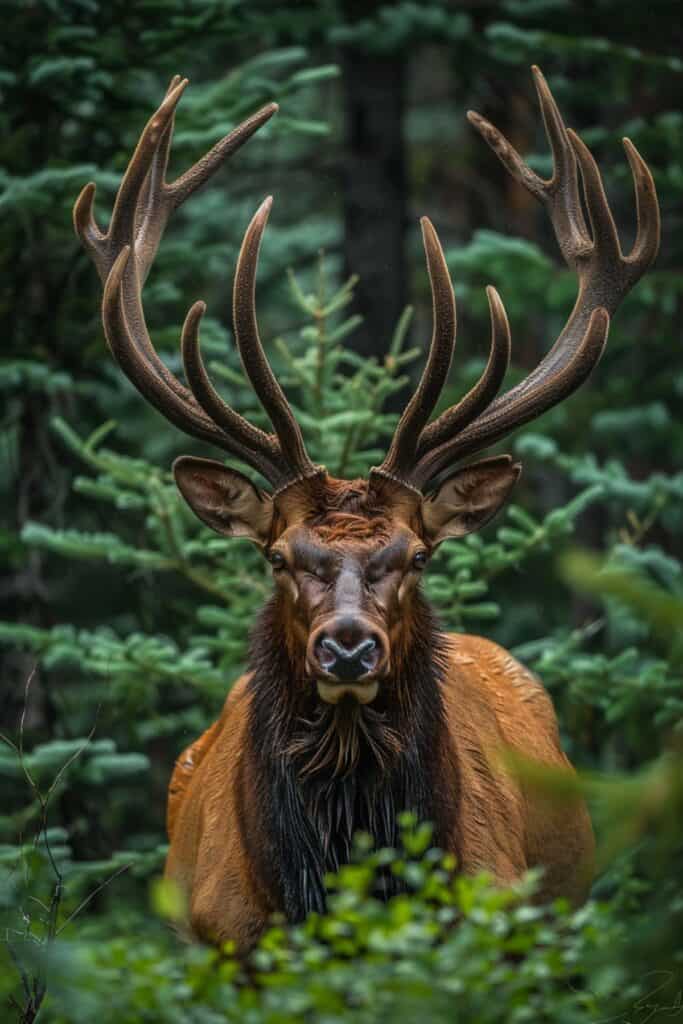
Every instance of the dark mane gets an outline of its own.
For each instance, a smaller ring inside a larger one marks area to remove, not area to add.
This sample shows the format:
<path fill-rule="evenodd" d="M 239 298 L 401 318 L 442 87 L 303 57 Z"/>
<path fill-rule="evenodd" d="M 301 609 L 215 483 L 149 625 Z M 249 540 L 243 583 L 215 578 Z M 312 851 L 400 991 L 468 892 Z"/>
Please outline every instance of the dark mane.
<path fill-rule="evenodd" d="M 324 875 L 349 861 L 354 833 L 361 831 L 371 833 L 377 847 L 397 845 L 399 837 L 397 818 L 401 811 L 410 810 L 435 824 L 435 842 L 439 844 L 445 810 L 439 806 L 436 766 L 443 757 L 433 738 L 445 735 L 441 693 L 442 653 L 432 612 L 422 599 L 416 600 L 416 619 L 406 655 L 372 707 L 343 702 L 336 706 L 321 706 L 309 682 L 299 678 L 282 641 L 282 623 L 276 598 L 265 607 L 253 635 L 249 736 L 261 781 L 267 848 L 270 852 L 276 902 L 291 921 L 302 920 L 311 910 L 323 911 L 326 905 Z M 389 875 L 382 880 L 382 894 L 386 898 L 398 891 L 398 880 Z"/>

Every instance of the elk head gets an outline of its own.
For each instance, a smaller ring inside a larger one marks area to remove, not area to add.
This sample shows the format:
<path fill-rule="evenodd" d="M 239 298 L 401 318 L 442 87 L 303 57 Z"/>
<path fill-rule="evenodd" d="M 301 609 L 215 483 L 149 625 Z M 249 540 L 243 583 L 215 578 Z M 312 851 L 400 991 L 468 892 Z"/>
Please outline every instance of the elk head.
<path fill-rule="evenodd" d="M 214 445 L 256 470 L 273 487 L 269 493 L 223 462 L 184 456 L 173 465 L 179 491 L 202 521 L 221 534 L 248 538 L 259 546 L 272 567 L 278 601 L 288 625 L 282 636 L 300 677 L 316 684 L 319 699 L 332 704 L 349 695 L 364 704 L 376 700 L 419 623 L 418 580 L 432 553 L 442 541 L 479 529 L 502 507 L 521 470 L 506 454 L 459 466 L 462 462 L 565 399 L 586 379 L 603 352 L 611 313 L 657 256 L 659 216 L 654 184 L 648 168 L 628 139 L 624 142 L 635 185 L 639 229 L 630 255 L 623 255 L 595 161 L 582 141 L 565 126 L 542 74 L 534 67 L 535 82 L 554 163 L 553 177 L 539 179 L 495 128 L 473 112 L 467 116 L 513 176 L 546 207 L 564 259 L 577 273 L 579 286 L 575 307 L 553 347 L 524 380 L 498 397 L 510 356 L 510 332 L 502 301 L 493 287 L 487 289 L 491 320 L 490 356 L 480 379 L 458 403 L 428 422 L 449 372 L 455 342 L 456 316 L 453 290 L 439 240 L 429 220 L 421 221 L 432 291 L 434 329 L 425 369 L 398 425 L 385 460 L 365 480 L 339 481 L 309 459 L 297 421 L 263 352 L 255 315 L 255 281 L 259 248 L 271 205 L 270 197 L 261 205 L 246 231 L 234 279 L 234 332 L 244 368 L 273 425 L 273 434 L 258 430 L 224 402 L 210 382 L 200 354 L 199 329 L 205 305 L 198 301 L 188 312 L 180 340 L 188 389 L 163 365 L 148 336 L 140 292 L 170 213 L 277 110 L 275 103 L 265 107 L 215 146 L 208 155 L 172 185 L 164 181 L 175 109 L 187 82 L 174 79 L 162 104 L 148 123 L 121 184 L 107 233 L 99 231 L 92 216 L 94 184 L 83 189 L 74 209 L 75 228 L 104 281 L 103 322 L 108 344 L 119 365 L 145 398 L 185 432 Z"/>

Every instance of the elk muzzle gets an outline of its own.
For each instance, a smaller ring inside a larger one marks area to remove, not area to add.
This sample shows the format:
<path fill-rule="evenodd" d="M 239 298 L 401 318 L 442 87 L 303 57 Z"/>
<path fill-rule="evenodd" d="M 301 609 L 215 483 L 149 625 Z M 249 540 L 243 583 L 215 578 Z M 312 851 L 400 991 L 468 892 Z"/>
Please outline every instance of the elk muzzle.
<path fill-rule="evenodd" d="M 363 617 L 334 616 L 312 631 L 308 644 L 307 659 L 309 673 L 316 678 L 319 697 L 329 703 L 337 703 L 343 696 L 352 695 L 361 703 L 368 703 L 376 697 L 379 686 L 378 678 L 386 673 L 388 666 L 388 641 L 383 631 Z"/>

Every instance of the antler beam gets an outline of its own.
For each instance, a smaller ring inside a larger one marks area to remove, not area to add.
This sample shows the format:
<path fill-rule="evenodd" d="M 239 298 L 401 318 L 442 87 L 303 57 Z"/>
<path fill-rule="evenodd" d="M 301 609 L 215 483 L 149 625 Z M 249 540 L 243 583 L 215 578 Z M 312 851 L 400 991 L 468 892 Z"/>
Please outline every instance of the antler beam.
<path fill-rule="evenodd" d="M 153 345 L 147 329 L 142 302 L 142 289 L 170 215 L 197 189 L 277 111 L 277 104 L 269 103 L 222 139 L 199 161 L 172 184 L 165 181 L 177 105 L 188 83 L 175 75 L 161 105 L 146 124 L 119 188 L 107 232 L 101 232 L 92 214 L 96 188 L 92 182 L 84 187 L 74 207 L 74 227 L 105 285 L 102 312 L 104 330 L 111 352 L 132 383 L 164 416 L 187 433 L 224 450 L 254 468 L 277 487 L 320 472 L 307 455 L 297 423 L 265 357 L 257 331 L 247 329 L 251 321 L 255 326 L 254 281 L 258 243 L 253 253 L 247 242 L 254 237 L 254 221 L 247 232 L 237 269 L 236 295 L 239 281 L 240 302 L 235 304 L 236 338 L 244 366 L 275 427 L 274 435 L 261 431 L 228 406 L 210 383 L 200 354 L 199 325 L 206 306 L 198 302 L 188 312 L 182 334 L 182 352 L 189 390 L 164 365 Z"/>

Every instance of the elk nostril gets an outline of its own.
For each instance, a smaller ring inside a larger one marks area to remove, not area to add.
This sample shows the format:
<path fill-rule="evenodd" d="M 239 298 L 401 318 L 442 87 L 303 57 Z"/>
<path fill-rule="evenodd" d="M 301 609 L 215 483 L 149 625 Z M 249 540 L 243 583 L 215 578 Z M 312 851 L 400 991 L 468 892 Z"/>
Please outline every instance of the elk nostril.
<path fill-rule="evenodd" d="M 338 647 L 334 640 L 324 635 L 316 645 L 316 654 L 318 662 L 323 669 L 328 670 L 333 668 L 339 656 Z"/>
<path fill-rule="evenodd" d="M 379 646 L 377 641 L 374 637 L 370 637 L 357 649 L 359 658 L 362 665 L 366 671 L 371 671 L 377 664 L 379 660 Z"/>

